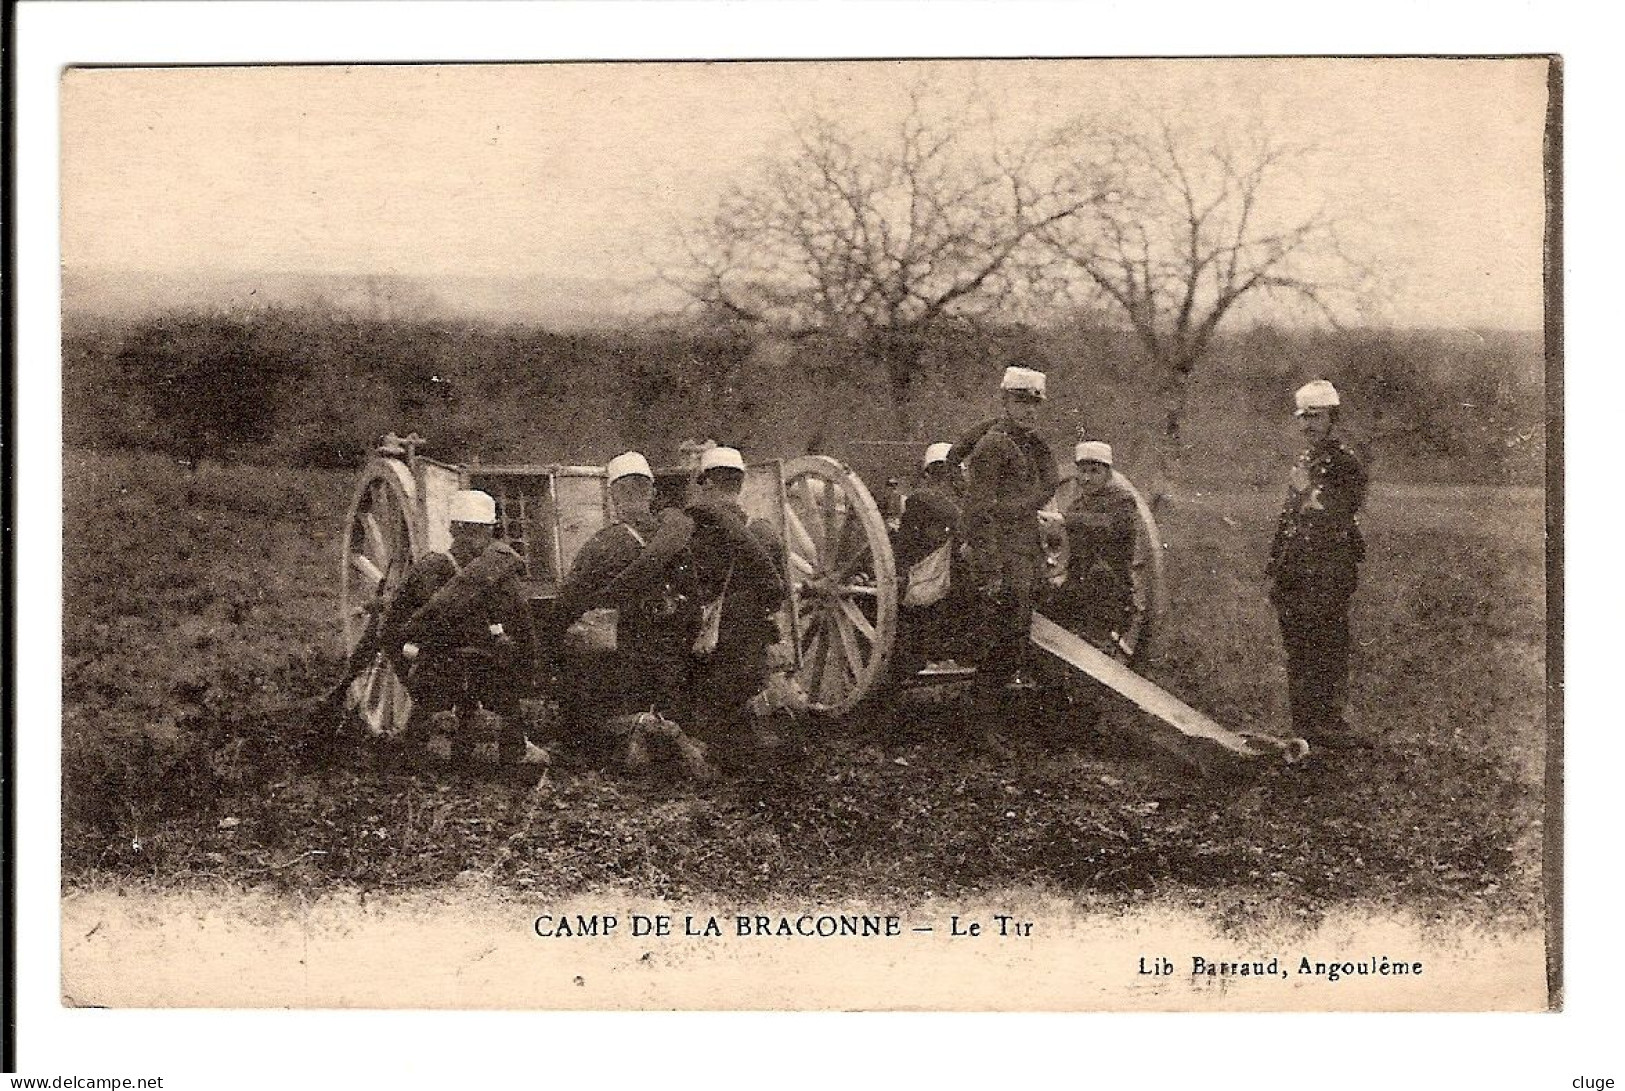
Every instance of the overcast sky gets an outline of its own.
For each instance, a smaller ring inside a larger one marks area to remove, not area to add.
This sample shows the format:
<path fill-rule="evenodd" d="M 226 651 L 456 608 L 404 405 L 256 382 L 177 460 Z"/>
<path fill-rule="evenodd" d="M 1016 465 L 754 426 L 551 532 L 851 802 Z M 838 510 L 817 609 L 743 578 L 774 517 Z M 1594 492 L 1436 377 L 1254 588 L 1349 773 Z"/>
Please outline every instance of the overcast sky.
<path fill-rule="evenodd" d="M 1400 324 L 1538 327 L 1541 321 L 1542 145 L 1546 94 L 1544 61 L 1017 61 L 272 68 L 69 71 L 63 85 L 63 256 L 65 267 L 380 274 L 536 274 L 634 281 L 646 276 L 669 216 L 708 208 L 723 185 L 784 144 L 794 117 L 815 101 L 862 120 L 897 110 L 902 88 L 925 74 L 949 98 L 969 94 L 996 107 L 1008 128 L 1039 130 L 1081 110 L 1104 117 L 1161 108 L 1199 126 L 1258 115 L 1285 139 L 1315 143 L 1320 150 L 1304 194 L 1352 220 L 1393 286 L 1391 317 Z"/>

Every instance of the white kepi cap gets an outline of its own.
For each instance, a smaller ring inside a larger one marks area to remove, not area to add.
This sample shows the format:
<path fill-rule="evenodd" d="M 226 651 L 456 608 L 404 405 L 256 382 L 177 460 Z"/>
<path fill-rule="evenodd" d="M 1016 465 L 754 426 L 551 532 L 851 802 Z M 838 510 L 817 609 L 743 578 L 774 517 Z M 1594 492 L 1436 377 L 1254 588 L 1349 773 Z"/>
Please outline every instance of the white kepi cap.
<path fill-rule="evenodd" d="M 1307 411 L 1333 408 L 1340 405 L 1339 395 L 1332 383 L 1323 379 L 1316 379 L 1307 383 L 1295 392 L 1295 416 L 1303 416 Z"/>
<path fill-rule="evenodd" d="M 450 521 L 456 523 L 467 523 L 485 525 L 493 525 L 497 522 L 495 501 L 488 493 L 477 490 L 460 490 L 452 495 L 450 501 Z"/>
<path fill-rule="evenodd" d="M 706 471 L 717 468 L 729 468 L 744 472 L 745 464 L 740 452 L 736 448 L 719 446 L 707 449 L 701 454 L 698 471 L 702 476 Z"/>
<path fill-rule="evenodd" d="M 921 463 L 922 469 L 937 463 L 946 462 L 948 454 L 952 448 L 952 444 L 945 442 L 938 442 L 929 445 L 926 449 Z"/>
<path fill-rule="evenodd" d="M 1006 368 L 1000 385 L 1001 391 L 1025 396 L 1042 401 L 1045 397 L 1045 374 L 1029 368 L 1012 366 Z"/>
<path fill-rule="evenodd" d="M 610 460 L 606 467 L 607 482 L 611 484 L 623 477 L 632 476 L 641 476 L 653 480 L 654 475 L 645 457 L 640 453 L 633 451 L 627 451 Z"/>
<path fill-rule="evenodd" d="M 1109 467 L 1113 465 L 1113 455 L 1111 446 L 1105 442 L 1095 441 L 1079 442 L 1074 449 L 1074 462 L 1093 462 L 1102 464 Z"/>

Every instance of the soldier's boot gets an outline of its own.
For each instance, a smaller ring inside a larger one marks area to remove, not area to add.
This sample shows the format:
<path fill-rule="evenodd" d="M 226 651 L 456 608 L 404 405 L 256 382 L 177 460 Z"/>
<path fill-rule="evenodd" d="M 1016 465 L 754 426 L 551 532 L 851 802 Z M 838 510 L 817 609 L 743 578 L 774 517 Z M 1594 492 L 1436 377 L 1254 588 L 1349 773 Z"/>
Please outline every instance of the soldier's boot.
<path fill-rule="evenodd" d="M 498 762 L 505 766 L 522 764 L 526 756 L 526 737 L 522 726 L 516 724 L 510 725 L 505 719 L 499 729 L 498 742 Z"/>
<path fill-rule="evenodd" d="M 411 769 L 422 759 L 433 733 L 433 714 L 420 704 L 413 707 L 406 725 L 399 734 L 384 739 L 380 748 L 381 765 L 385 771 L 403 771 Z"/>
<path fill-rule="evenodd" d="M 473 768 L 477 733 L 479 722 L 479 707 L 477 703 L 469 701 L 459 705 L 456 711 L 456 725 L 451 737 L 450 764 L 455 771 L 467 771 Z"/>
<path fill-rule="evenodd" d="M 629 772 L 640 773 L 646 771 L 650 763 L 650 758 L 647 741 L 642 731 L 634 728 L 630 733 L 626 741 L 623 756 L 624 765 Z"/>
<path fill-rule="evenodd" d="M 497 737 L 498 762 L 504 766 L 521 764 L 525 760 L 527 749 L 526 723 L 518 704 L 501 700 L 492 710 L 498 718 Z"/>

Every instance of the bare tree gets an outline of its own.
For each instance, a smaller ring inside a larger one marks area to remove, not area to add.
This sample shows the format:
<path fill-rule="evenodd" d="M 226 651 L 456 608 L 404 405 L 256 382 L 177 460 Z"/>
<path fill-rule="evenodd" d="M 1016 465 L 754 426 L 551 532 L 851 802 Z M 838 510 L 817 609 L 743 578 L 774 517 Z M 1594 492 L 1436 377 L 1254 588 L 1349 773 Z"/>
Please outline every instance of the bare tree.
<path fill-rule="evenodd" d="M 1125 320 L 1154 366 L 1163 403 L 1162 471 L 1167 478 L 1179 458 L 1191 376 L 1208 354 L 1220 325 L 1239 310 L 1267 299 L 1294 306 L 1334 325 L 1369 293 L 1369 273 L 1342 245 L 1338 220 L 1324 208 L 1307 206 L 1301 197 L 1309 187 L 1293 185 L 1312 150 L 1279 142 L 1262 130 L 1199 140 L 1164 119 L 1137 130 L 1061 138 L 1077 147 L 1089 178 L 1098 178 L 1105 162 L 1118 179 L 1105 198 L 1065 222 L 1044 225 L 1043 238 L 1062 261 L 1057 273 L 1091 300 Z"/>
<path fill-rule="evenodd" d="M 812 116 L 799 127 L 792 152 L 764 165 L 759 176 L 724 193 L 714 214 L 680 232 L 685 261 L 662 276 L 713 311 L 793 337 L 834 340 L 821 357 L 878 366 L 888 381 L 899 420 L 906 420 L 906 401 L 925 349 L 925 335 L 941 320 L 981 316 L 1004 305 L 1027 278 L 1036 235 L 1077 215 L 1103 192 L 1085 173 L 1054 170 L 1054 143 L 999 148 L 986 127 L 929 118 L 923 93 L 915 91 L 906 114 L 884 138 L 867 142 L 825 116 Z"/>

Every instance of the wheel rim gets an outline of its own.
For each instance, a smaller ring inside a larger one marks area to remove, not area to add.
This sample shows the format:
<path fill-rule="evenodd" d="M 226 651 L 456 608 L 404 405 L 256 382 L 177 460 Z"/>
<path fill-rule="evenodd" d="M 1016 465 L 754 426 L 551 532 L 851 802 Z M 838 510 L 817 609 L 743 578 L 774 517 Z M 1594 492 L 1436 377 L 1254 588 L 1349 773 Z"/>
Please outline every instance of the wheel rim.
<path fill-rule="evenodd" d="M 798 680 L 814 711 L 839 714 L 850 710 L 884 679 L 894 641 L 897 618 L 897 594 L 895 566 L 883 518 L 864 484 L 840 463 L 823 456 L 803 456 L 785 465 L 785 523 L 788 569 L 794 597 Z"/>
<path fill-rule="evenodd" d="M 1117 470 L 1115 476 L 1131 495 L 1136 507 L 1137 521 L 1132 580 L 1138 624 L 1138 632 L 1132 655 L 1134 660 L 1143 660 L 1159 635 L 1166 608 L 1166 590 L 1164 548 L 1154 516 L 1144 497 L 1126 476 Z"/>
<path fill-rule="evenodd" d="M 347 656 L 356 648 L 368 625 L 369 607 L 380 595 L 386 600 L 395 593 L 417 555 L 420 536 L 414 511 L 416 491 L 409 470 L 399 462 L 375 462 L 365 471 L 354 493 L 346 525 L 341 566 L 341 619 Z M 352 681 L 347 704 L 370 734 L 391 735 L 403 729 L 410 712 L 410 698 L 387 658 L 379 655 Z"/>

